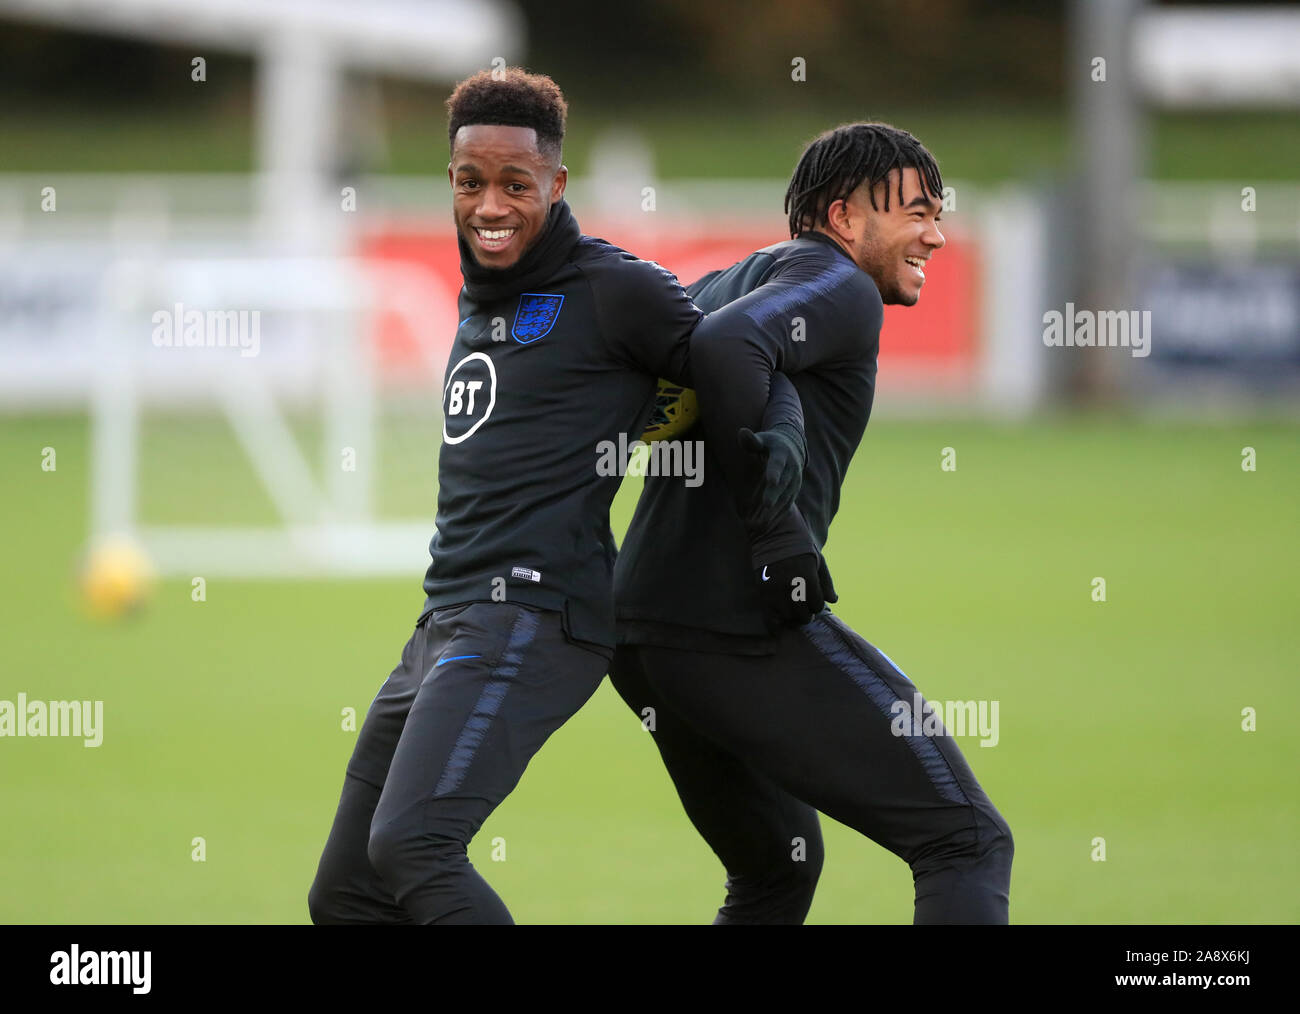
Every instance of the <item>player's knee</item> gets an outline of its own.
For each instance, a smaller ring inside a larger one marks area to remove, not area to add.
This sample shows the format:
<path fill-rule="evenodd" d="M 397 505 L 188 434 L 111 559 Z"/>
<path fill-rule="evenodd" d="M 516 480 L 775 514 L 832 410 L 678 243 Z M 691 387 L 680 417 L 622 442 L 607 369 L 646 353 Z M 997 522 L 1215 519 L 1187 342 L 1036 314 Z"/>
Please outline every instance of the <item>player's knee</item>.
<path fill-rule="evenodd" d="M 727 882 L 728 897 L 715 922 L 719 924 L 802 924 L 811 905 L 823 866 L 824 852 L 820 836 L 806 838 L 794 838 L 790 852 L 762 870 L 729 874 Z"/>
<path fill-rule="evenodd" d="M 824 860 L 824 849 L 820 834 L 805 838 L 797 838 L 793 843 L 788 881 L 799 889 L 806 890 L 810 897 L 818 883 Z"/>
<path fill-rule="evenodd" d="M 451 871 L 460 863 L 466 862 L 466 845 L 454 836 L 431 832 L 393 822 L 372 828 L 367 848 L 368 856 L 373 867 L 395 892 L 408 880 L 434 878 Z"/>
<path fill-rule="evenodd" d="M 337 885 L 324 881 L 318 876 L 311 885 L 308 895 L 308 908 L 311 921 L 314 925 L 334 925 L 346 921 L 341 906 L 341 898 Z"/>
<path fill-rule="evenodd" d="M 991 831 L 986 835 L 985 854 L 999 856 L 1009 868 L 1012 859 L 1014 855 L 1014 839 L 1009 825 L 998 811 L 992 810 Z"/>
<path fill-rule="evenodd" d="M 396 823 L 387 823 L 381 825 L 373 826 L 367 843 L 367 853 L 370 863 L 383 879 L 392 887 L 396 874 L 400 873 L 404 857 L 411 853 L 412 835 Z"/>
<path fill-rule="evenodd" d="M 824 862 L 824 848 L 819 829 L 814 827 L 811 831 L 791 838 L 788 854 L 782 856 L 778 862 L 770 867 L 765 879 L 771 889 L 792 897 L 806 897 L 809 904 L 818 883 Z"/>
<path fill-rule="evenodd" d="M 1014 840 L 1008 823 L 992 804 L 977 805 L 957 826 L 936 832 L 924 845 L 908 858 L 909 864 L 917 874 L 951 866 L 977 866 L 983 868 L 1005 870 L 1008 876 L 1014 849 Z"/>
<path fill-rule="evenodd" d="M 779 890 L 789 906 L 801 912 L 800 922 L 811 906 L 820 877 L 823 856 L 819 843 L 814 857 L 811 851 L 807 860 L 793 863 L 789 872 Z"/>

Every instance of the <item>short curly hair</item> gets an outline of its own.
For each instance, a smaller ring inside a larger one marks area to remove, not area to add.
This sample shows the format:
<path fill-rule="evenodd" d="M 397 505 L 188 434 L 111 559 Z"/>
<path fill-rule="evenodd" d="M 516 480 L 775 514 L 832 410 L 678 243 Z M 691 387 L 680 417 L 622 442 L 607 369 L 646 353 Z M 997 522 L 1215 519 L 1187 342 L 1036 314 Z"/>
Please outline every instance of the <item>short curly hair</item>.
<path fill-rule="evenodd" d="M 556 161 L 560 160 L 567 113 L 567 104 L 560 89 L 549 76 L 525 72 L 522 68 L 512 67 L 501 71 L 481 71 L 460 82 L 447 101 L 449 142 L 453 147 L 459 127 L 480 124 L 530 127 L 536 132 L 538 152 Z"/>

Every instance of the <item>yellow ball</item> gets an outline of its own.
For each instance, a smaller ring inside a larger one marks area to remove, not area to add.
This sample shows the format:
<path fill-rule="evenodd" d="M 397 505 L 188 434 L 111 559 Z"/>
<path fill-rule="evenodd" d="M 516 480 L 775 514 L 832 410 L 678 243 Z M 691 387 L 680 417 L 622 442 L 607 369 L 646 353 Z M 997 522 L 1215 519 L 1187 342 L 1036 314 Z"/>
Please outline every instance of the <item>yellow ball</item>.
<path fill-rule="evenodd" d="M 88 612 L 96 618 L 107 619 L 121 617 L 139 610 L 150 597 L 156 577 L 154 568 L 148 557 L 136 543 L 119 537 L 106 540 L 96 545 L 87 556 L 80 573 L 80 588 L 83 602 Z"/>
<path fill-rule="evenodd" d="M 670 439 L 683 433 L 693 425 L 698 415 L 698 403 L 694 390 L 660 379 L 654 407 L 641 440 L 647 442 Z"/>

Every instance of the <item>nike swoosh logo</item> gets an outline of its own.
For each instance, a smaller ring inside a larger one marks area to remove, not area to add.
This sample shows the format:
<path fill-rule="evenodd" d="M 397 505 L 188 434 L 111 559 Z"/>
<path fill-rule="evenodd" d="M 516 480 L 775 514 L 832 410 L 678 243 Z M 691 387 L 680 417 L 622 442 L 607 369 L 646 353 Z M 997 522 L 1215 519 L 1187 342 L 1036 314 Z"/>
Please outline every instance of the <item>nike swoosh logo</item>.
<path fill-rule="evenodd" d="M 765 564 L 761 576 L 761 581 L 766 582 L 770 579 L 767 572 L 768 568 Z"/>
<path fill-rule="evenodd" d="M 448 662 L 467 659 L 478 658 L 482 655 L 466 655 L 462 656 L 458 656 L 439 659 L 435 666 L 435 667 L 439 667 Z"/>

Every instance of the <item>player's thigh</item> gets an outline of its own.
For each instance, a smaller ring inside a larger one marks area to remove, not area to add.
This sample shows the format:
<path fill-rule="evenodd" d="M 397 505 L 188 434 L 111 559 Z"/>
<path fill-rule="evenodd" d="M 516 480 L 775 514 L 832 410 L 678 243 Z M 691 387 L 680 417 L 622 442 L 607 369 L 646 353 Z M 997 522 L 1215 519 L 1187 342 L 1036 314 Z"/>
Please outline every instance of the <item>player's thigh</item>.
<path fill-rule="evenodd" d="M 983 835 L 996 833 L 999 819 L 951 737 L 895 735 L 895 702 L 913 704 L 916 687 L 876 649 L 827 612 L 806 626 L 783 631 L 777 654 L 753 658 L 744 669 L 725 663 L 726 655 L 688 661 L 712 672 L 711 679 L 684 680 L 676 675 L 690 666 L 665 666 L 676 706 L 721 744 L 800 799 L 912 862 L 942 841 L 944 847 L 973 847 Z"/>
<path fill-rule="evenodd" d="M 530 760 L 545 741 L 591 697 L 606 673 L 607 659 L 566 639 L 559 613 L 510 603 L 473 603 L 438 624 L 446 628 L 438 658 L 431 663 L 412 704 L 372 824 L 372 831 L 397 828 L 399 834 L 430 832 L 468 842 L 485 818 L 517 784 Z"/>
<path fill-rule="evenodd" d="M 825 665 L 813 671 L 825 673 L 834 669 L 858 692 L 864 723 L 868 722 L 872 735 L 855 739 L 851 725 L 834 727 L 834 750 L 857 757 L 859 764 L 879 763 L 891 780 L 872 790 L 870 804 L 886 814 L 886 827 L 894 849 L 914 856 L 941 841 L 949 848 L 972 838 L 975 843 L 1002 835 L 1006 825 L 980 786 L 955 738 L 938 722 L 928 726 L 923 720 L 930 706 L 914 683 L 884 654 L 828 611 L 801 630 L 804 645 L 811 645 Z M 835 804 L 849 817 L 862 811 L 855 805 L 852 784 L 837 783 Z M 916 716 L 916 723 L 905 720 L 910 711 Z"/>
<path fill-rule="evenodd" d="M 396 903 L 392 893 L 371 864 L 368 854 L 370 827 L 381 789 L 348 774 L 308 898 L 312 920 L 318 924 L 342 922 L 410 922 L 410 915 Z"/>
<path fill-rule="evenodd" d="M 688 817 L 731 875 L 758 875 L 788 866 L 793 855 L 820 866 L 821 838 L 817 812 L 711 738 L 706 727 L 696 726 L 672 705 L 671 690 L 679 682 L 710 678 L 709 668 L 692 668 L 673 652 L 670 663 L 661 662 L 666 654 L 652 647 L 626 646 L 619 649 L 610 670 L 611 681 L 632 710 L 640 716 L 651 735 Z M 667 683 L 667 693 L 660 691 L 656 672 L 666 664 L 674 665 L 674 678 Z"/>
<path fill-rule="evenodd" d="M 886 655 L 828 611 L 801 631 L 822 657 L 849 676 L 865 698 L 869 697 L 879 713 L 872 726 L 880 731 L 882 721 L 888 720 L 889 741 L 879 749 L 910 775 L 909 781 L 923 797 L 928 785 L 940 799 L 932 801 L 932 820 L 919 820 L 919 835 L 928 836 L 946 826 L 958 826 L 969 819 L 981 839 L 1005 835 L 1006 825 L 978 781 L 951 731 L 943 726 L 940 714 L 926 719 L 931 706 L 917 687 Z M 896 827 L 912 829 L 912 824 L 898 819 Z M 915 722 L 905 720 L 908 710 L 917 718 Z"/>
<path fill-rule="evenodd" d="M 403 921 L 410 918 L 397 904 L 368 859 L 368 841 L 374 812 L 409 711 L 423 676 L 425 660 L 438 645 L 428 643 L 435 634 L 431 617 L 422 617 L 404 648 L 399 663 L 381 687 L 368 710 L 349 761 L 340 798 L 309 897 L 315 921 Z"/>
<path fill-rule="evenodd" d="M 432 612 L 420 620 L 403 650 L 400 661 L 380 688 L 368 709 L 347 767 L 348 775 L 379 787 L 383 785 L 394 753 L 431 656 L 438 654 L 437 629 Z"/>
<path fill-rule="evenodd" d="M 609 667 L 609 676 L 611 684 L 627 706 L 636 714 L 644 729 L 652 732 L 657 722 L 657 713 L 664 705 L 647 680 L 639 646 L 621 645 L 616 649 Z"/>

